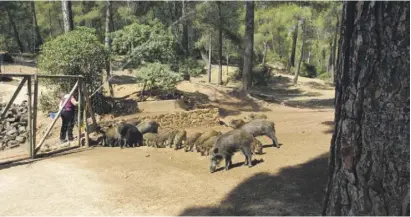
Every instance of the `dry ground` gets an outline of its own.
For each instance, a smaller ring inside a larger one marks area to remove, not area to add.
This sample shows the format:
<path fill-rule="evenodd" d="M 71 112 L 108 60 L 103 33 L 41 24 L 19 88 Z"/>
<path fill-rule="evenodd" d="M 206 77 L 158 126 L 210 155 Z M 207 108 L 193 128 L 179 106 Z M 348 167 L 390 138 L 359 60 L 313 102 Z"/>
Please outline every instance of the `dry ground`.
<path fill-rule="evenodd" d="M 320 81 L 312 79 L 300 79 L 301 83 L 298 87 L 287 86 L 287 75 L 276 76 L 276 83 L 270 86 L 273 92 L 282 85 L 288 90 L 297 90 L 294 95 L 287 92 L 272 94 L 283 102 L 295 101 L 294 107 L 284 106 L 269 102 L 264 107 L 253 101 L 243 100 L 232 95 L 229 88 L 216 87 L 199 82 L 205 77 L 189 82 L 183 82 L 177 87 L 181 90 L 191 92 L 198 91 L 208 96 L 211 104 L 218 105 L 227 119 L 241 117 L 251 112 L 263 113 L 276 123 L 277 136 L 282 146 L 278 149 L 269 146 L 270 142 L 266 137 L 258 137 L 265 145 L 264 154 L 254 156 L 256 166 L 249 168 L 240 166 L 245 159 L 239 152 L 233 157 L 234 168 L 228 171 L 219 171 L 213 174 L 209 173 L 209 160 L 197 153 L 142 147 L 132 149 L 104 148 L 79 149 L 45 158 L 29 163 L 19 163 L 0 166 L 0 215 L 316 215 L 320 214 L 323 192 L 327 178 L 327 159 L 332 130 L 333 110 L 327 102 L 332 99 L 333 91 Z M 125 92 L 119 91 L 115 94 L 125 94 L 136 89 L 125 84 L 116 86 Z M 229 131 L 227 127 L 214 127 L 223 131 Z M 191 132 L 205 129 L 186 129 Z M 314 103 L 305 103 L 317 99 Z M 314 92 L 319 94 L 306 94 Z"/>

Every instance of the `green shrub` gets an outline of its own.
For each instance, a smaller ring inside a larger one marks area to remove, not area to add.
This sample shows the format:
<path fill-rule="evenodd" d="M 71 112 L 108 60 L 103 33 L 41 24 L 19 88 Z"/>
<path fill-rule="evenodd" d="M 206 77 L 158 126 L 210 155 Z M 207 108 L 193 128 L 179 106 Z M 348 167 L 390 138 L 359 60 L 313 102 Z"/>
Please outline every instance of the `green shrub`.
<path fill-rule="evenodd" d="M 56 87 L 54 87 L 49 89 L 51 90 L 49 91 L 48 92 L 43 94 L 42 92 L 40 96 L 39 97 L 39 102 L 38 100 L 39 106 L 39 110 L 45 113 L 53 112 L 57 112 L 59 108 L 59 101 L 60 101 L 58 97 L 58 88 Z"/>
<path fill-rule="evenodd" d="M 93 29 L 83 27 L 79 27 L 74 30 L 59 36 L 54 39 L 47 42 L 41 47 L 41 53 L 38 62 L 38 66 L 41 74 L 64 75 L 84 75 L 86 85 L 89 91 L 93 91 L 99 87 L 102 83 L 102 72 L 104 68 L 106 53 L 102 44 L 98 40 Z M 76 81 L 75 79 L 67 79 L 59 83 L 60 89 L 68 93 L 74 85 Z M 56 80 L 46 79 L 46 85 L 54 85 Z"/>
<path fill-rule="evenodd" d="M 330 76 L 329 76 L 328 72 L 321 72 L 318 76 L 318 78 L 323 80 L 328 81 L 330 80 Z"/>
<path fill-rule="evenodd" d="M 272 77 L 271 67 L 260 65 L 258 65 L 253 68 L 252 77 L 252 86 L 267 86 L 270 81 Z"/>
<path fill-rule="evenodd" d="M 143 84 L 145 83 L 146 85 L 145 89 L 147 90 L 154 89 L 158 89 L 164 91 L 176 90 L 176 84 L 183 79 L 179 73 L 172 71 L 169 65 L 156 62 L 157 63 L 148 63 L 137 69 L 135 75 L 138 80 Z"/>
<path fill-rule="evenodd" d="M 112 34 L 113 41 L 112 42 L 112 48 L 114 53 L 119 54 L 126 55 L 126 59 L 123 68 L 137 68 L 142 64 L 151 62 L 172 63 L 175 59 L 175 40 L 173 34 L 161 23 L 155 20 L 151 25 L 147 25 L 135 23 L 125 27 L 121 30 L 117 31 Z"/>
<path fill-rule="evenodd" d="M 54 39 L 47 42 L 41 47 L 41 53 L 38 59 L 38 66 L 41 74 L 62 75 L 80 75 L 84 76 L 84 82 L 89 92 L 94 92 L 102 83 L 102 73 L 107 55 L 102 44 L 95 35 L 95 31 L 92 29 L 84 27 L 79 27 L 74 30 L 59 36 Z M 46 103 L 48 99 L 58 96 L 54 94 L 58 91 L 70 92 L 77 79 L 41 79 L 41 83 L 46 85 L 51 91 L 41 97 L 43 111 L 54 110 L 50 104 Z"/>
<path fill-rule="evenodd" d="M 316 68 L 314 65 L 308 64 L 303 62 L 302 65 L 301 72 L 300 70 L 300 75 L 304 77 L 313 78 L 317 77 L 317 73 Z"/>
<path fill-rule="evenodd" d="M 180 60 L 179 66 L 179 70 L 180 74 L 185 75 L 189 75 L 194 77 L 205 73 L 206 71 L 205 72 L 204 66 L 205 66 L 203 61 L 198 61 L 194 59 L 190 58 L 189 58 L 181 61 Z"/>

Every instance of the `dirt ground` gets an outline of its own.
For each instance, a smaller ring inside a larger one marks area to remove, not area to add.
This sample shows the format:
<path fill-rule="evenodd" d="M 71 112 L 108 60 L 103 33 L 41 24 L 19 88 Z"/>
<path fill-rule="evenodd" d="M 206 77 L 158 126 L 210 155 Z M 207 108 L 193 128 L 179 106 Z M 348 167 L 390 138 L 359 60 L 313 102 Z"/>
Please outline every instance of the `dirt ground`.
<path fill-rule="evenodd" d="M 313 79 L 300 78 L 300 84 L 296 87 L 289 85 L 288 75 L 276 75 L 273 83 L 270 87 L 273 95 L 288 106 L 266 101 L 263 108 L 259 103 L 238 98 L 230 94 L 230 89 L 205 84 L 200 81 L 205 77 L 182 83 L 177 87 L 182 91 L 192 92 L 197 91 L 207 96 L 211 104 L 219 106 L 222 111 L 222 116 L 228 119 L 241 117 L 251 112 L 265 114 L 276 123 L 277 136 L 282 146 L 278 149 L 270 146 L 270 140 L 265 137 L 259 137 L 265 146 L 263 155 L 254 155 L 255 166 L 251 168 L 241 166 L 244 161 L 244 156 L 238 152 L 233 159 L 234 167 L 228 171 L 221 170 L 213 174 L 209 173 L 209 160 L 198 153 L 143 147 L 129 149 L 103 148 L 76 149 L 31 162 L 21 162 L 0 166 L 0 215 L 319 215 L 328 171 L 327 163 L 334 111 L 330 105 L 334 92 L 321 81 Z M 116 95 L 132 92 L 136 88 L 125 85 L 118 85 Z M 189 133 L 204 130 L 203 128 L 187 129 Z M 214 129 L 229 131 L 227 127 L 219 126 Z M 283 86 L 284 92 L 274 92 Z"/>

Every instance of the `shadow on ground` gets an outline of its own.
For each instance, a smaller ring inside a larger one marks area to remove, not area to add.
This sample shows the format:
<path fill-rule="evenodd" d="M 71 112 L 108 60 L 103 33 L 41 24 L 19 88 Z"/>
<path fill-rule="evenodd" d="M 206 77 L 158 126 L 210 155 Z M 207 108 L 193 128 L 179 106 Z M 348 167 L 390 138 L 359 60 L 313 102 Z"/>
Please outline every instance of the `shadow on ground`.
<path fill-rule="evenodd" d="M 137 83 L 137 79 L 135 77 L 126 75 L 114 75 L 110 80 L 110 84 L 122 85 L 129 84 L 133 84 Z"/>
<path fill-rule="evenodd" d="M 335 127 L 334 122 L 335 121 L 326 121 L 322 122 L 322 124 L 326 125 L 330 128 L 324 131 L 323 132 L 327 134 L 333 134 L 334 132 Z"/>
<path fill-rule="evenodd" d="M 208 100 L 208 104 L 210 104 L 215 107 L 218 107 L 220 111 L 220 116 L 222 117 L 239 115 L 242 112 L 251 112 L 272 111 L 269 109 L 265 108 L 257 103 L 253 100 L 244 96 L 242 93 L 235 89 L 228 90 L 224 91 L 212 85 L 206 84 L 199 84 L 206 88 L 212 89 L 216 94 L 221 95 L 223 99 L 231 99 L 228 101 L 224 101 L 216 99 L 217 100 Z"/>
<path fill-rule="evenodd" d="M 198 207 L 188 208 L 181 213 L 180 216 L 195 215 L 207 216 L 208 215 L 270 215 L 274 216 L 279 215 L 320 215 L 327 178 L 328 158 L 328 154 L 324 154 L 306 163 L 293 167 L 284 168 L 278 175 L 272 175 L 265 173 L 260 173 L 255 175 L 241 183 L 224 198 L 217 207 Z"/>
<path fill-rule="evenodd" d="M 29 166 L 37 162 L 48 159 L 67 155 L 71 154 L 78 153 L 92 149 L 94 147 L 86 148 L 80 148 L 77 146 L 73 147 L 71 147 L 58 150 L 51 153 L 46 153 L 38 154 L 35 159 L 26 158 L 24 159 L 20 159 L 0 164 L 0 170 L 6 169 L 18 166 L 22 166 L 26 165 Z"/>
<path fill-rule="evenodd" d="M 284 102 L 286 106 L 301 108 L 319 109 L 322 108 L 334 108 L 334 98 L 319 99 L 315 98 L 311 99 L 296 99 L 302 97 L 315 97 L 322 96 L 321 92 L 307 91 L 302 90 L 297 87 L 293 85 L 293 79 L 279 75 L 273 77 L 270 82 L 270 84 L 264 87 L 254 87 L 250 90 L 250 94 L 254 97 L 258 99 L 263 100 L 270 103 L 275 103 L 279 104 Z M 314 89 L 322 90 L 333 90 L 333 87 L 329 85 L 326 85 L 315 82 L 308 82 L 307 85 Z"/>
<path fill-rule="evenodd" d="M 304 108 L 316 109 L 329 108 L 334 108 L 334 99 L 313 99 L 309 100 L 300 100 L 296 101 L 292 100 L 286 102 L 286 105 L 291 107 Z"/>

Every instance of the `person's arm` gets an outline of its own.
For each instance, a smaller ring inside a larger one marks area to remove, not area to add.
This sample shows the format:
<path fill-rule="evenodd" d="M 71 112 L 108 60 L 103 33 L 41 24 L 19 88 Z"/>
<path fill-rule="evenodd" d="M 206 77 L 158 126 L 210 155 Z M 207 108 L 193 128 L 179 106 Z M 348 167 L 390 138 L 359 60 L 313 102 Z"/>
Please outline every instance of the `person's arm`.
<path fill-rule="evenodd" d="M 73 96 L 72 98 L 71 96 L 71 103 L 76 106 L 78 105 L 78 103 Z"/>

